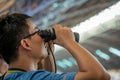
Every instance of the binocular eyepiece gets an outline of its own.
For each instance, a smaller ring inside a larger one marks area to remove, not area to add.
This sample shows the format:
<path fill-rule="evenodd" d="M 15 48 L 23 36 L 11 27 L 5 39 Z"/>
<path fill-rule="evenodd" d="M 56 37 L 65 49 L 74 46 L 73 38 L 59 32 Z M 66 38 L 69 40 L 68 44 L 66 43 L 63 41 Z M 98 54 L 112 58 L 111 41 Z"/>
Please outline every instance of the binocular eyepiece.
<path fill-rule="evenodd" d="M 56 38 L 56 36 L 54 28 L 50 28 L 52 29 L 42 30 L 40 31 L 40 35 L 44 40 L 45 42 L 49 42 L 49 41 L 57 39 Z M 79 34 L 75 32 L 74 33 L 74 34 L 76 42 L 79 42 Z"/>

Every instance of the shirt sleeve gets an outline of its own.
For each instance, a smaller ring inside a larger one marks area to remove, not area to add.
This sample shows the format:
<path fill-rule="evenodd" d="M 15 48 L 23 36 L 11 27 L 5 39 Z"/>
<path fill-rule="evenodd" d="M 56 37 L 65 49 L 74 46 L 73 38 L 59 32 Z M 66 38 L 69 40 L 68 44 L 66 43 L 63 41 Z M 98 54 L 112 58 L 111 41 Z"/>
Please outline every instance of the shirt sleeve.
<path fill-rule="evenodd" d="M 6 76 L 4 80 L 74 80 L 74 78 L 76 74 L 75 72 L 69 73 L 67 73 L 57 74 L 53 72 L 49 72 L 44 70 L 38 70 L 36 71 L 22 72 L 15 72 Z"/>
<path fill-rule="evenodd" d="M 67 73 L 57 74 L 53 72 L 41 71 L 38 71 L 34 72 L 34 73 L 31 78 L 33 78 L 30 80 L 74 80 L 74 78 L 76 74 L 75 72 Z"/>

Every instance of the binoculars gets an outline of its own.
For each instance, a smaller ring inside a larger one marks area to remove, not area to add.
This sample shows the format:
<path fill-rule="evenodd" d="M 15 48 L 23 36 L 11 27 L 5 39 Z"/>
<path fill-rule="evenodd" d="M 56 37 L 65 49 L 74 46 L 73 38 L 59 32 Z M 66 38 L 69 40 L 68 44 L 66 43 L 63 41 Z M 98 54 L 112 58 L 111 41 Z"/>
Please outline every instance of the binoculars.
<path fill-rule="evenodd" d="M 54 28 L 49 28 L 51 29 L 41 30 L 40 29 L 40 34 L 39 35 L 43 38 L 45 42 L 49 42 L 49 41 L 57 39 L 56 38 L 56 36 Z M 79 34 L 75 32 L 74 33 L 74 34 L 76 42 L 79 42 Z"/>

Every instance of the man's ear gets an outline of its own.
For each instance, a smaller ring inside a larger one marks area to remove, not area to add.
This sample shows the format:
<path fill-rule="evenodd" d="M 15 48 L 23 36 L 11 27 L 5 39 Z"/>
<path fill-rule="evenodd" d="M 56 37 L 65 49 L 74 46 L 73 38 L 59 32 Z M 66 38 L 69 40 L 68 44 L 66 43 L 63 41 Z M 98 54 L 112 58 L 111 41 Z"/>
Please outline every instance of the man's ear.
<path fill-rule="evenodd" d="M 31 50 L 30 43 L 31 42 L 27 39 L 22 39 L 21 42 L 21 46 L 26 49 Z"/>

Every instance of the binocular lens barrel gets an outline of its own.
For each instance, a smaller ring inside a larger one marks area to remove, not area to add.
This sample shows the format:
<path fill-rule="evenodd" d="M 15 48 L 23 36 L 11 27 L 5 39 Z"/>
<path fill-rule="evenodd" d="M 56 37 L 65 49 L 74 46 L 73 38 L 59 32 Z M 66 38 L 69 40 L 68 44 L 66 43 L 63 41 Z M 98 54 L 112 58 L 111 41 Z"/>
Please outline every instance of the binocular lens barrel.
<path fill-rule="evenodd" d="M 40 36 L 46 41 L 44 42 L 49 42 L 49 41 L 57 39 L 56 38 L 56 36 L 54 28 L 50 28 L 52 29 L 42 30 L 40 32 Z M 74 32 L 74 34 L 76 42 L 79 42 L 79 34 L 76 32 Z"/>

